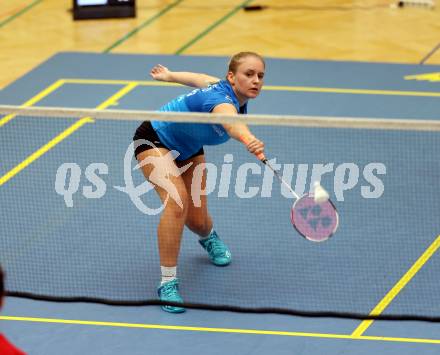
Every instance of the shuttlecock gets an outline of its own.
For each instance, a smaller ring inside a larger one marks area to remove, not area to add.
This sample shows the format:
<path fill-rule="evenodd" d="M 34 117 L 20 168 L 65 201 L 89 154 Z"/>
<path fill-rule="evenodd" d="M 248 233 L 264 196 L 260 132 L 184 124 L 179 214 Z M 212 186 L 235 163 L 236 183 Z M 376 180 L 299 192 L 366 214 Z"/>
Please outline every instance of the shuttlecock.
<path fill-rule="evenodd" d="M 329 199 L 329 195 L 327 191 L 322 187 L 318 181 L 317 181 L 315 182 L 314 183 L 314 194 L 313 192 L 314 197 L 314 201 L 319 204 L 325 202 Z"/>

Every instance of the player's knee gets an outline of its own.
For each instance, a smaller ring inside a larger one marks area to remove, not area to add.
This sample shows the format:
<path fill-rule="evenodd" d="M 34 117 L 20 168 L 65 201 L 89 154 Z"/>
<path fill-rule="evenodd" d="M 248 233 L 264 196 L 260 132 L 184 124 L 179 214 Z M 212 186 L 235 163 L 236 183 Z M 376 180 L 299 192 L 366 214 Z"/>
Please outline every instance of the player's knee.
<path fill-rule="evenodd" d="M 188 195 L 187 195 L 186 191 L 181 191 L 178 195 L 173 198 L 172 199 L 170 195 L 167 205 L 167 208 L 171 208 L 174 218 L 181 219 L 186 219 L 188 213 L 189 205 Z"/>

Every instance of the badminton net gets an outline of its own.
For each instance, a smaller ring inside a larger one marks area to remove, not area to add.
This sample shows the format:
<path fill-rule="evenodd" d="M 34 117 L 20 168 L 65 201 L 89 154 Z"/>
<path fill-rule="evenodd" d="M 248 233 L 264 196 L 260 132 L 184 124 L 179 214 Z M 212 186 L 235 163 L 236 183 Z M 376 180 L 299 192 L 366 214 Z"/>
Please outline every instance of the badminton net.
<path fill-rule="evenodd" d="M 315 316 L 329 316 L 368 319 L 412 319 L 440 321 L 438 272 L 440 260 L 437 249 L 440 245 L 439 198 L 430 190 L 438 183 L 440 147 L 438 143 L 439 120 L 315 117 L 255 115 L 224 116 L 215 114 L 169 113 L 123 110 L 98 110 L 63 108 L 0 106 L 0 119 L 9 121 L 0 128 L 0 196 L 2 215 L 0 226 L 0 261 L 7 273 L 7 292 L 11 296 L 58 301 L 81 301 L 123 305 L 158 305 L 156 291 L 160 278 L 160 265 L 157 248 L 157 229 L 163 205 L 136 165 L 133 155 L 132 137 L 137 127 L 145 120 L 175 121 L 181 123 L 215 124 L 239 122 L 248 123 L 252 132 L 265 143 L 265 155 L 298 195 L 308 192 L 313 181 L 320 180 L 339 210 L 340 226 L 333 238 L 323 243 L 313 243 L 300 237 L 292 226 L 289 217 L 294 198 L 286 187 L 239 142 L 232 140 L 220 146 L 205 146 L 207 186 L 199 195 L 191 196 L 194 204 L 206 195 L 215 230 L 231 249 L 233 262 L 223 269 L 210 263 L 195 234 L 186 228 L 183 233 L 178 268 L 181 293 L 187 307 L 252 312 L 269 312 Z"/>

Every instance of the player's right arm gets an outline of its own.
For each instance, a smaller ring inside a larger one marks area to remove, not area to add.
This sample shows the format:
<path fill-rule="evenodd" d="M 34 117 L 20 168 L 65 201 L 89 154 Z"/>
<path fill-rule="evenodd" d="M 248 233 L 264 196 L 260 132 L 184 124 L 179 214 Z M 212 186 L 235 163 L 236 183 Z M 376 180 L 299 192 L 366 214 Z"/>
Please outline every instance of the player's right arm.
<path fill-rule="evenodd" d="M 232 124 L 222 124 L 222 125 L 230 137 L 239 141 L 245 145 L 249 152 L 256 155 L 264 153 L 264 143 L 254 136 L 246 124 L 237 122 Z M 216 106 L 215 107 L 212 112 L 214 113 L 230 115 L 238 115 L 236 108 L 231 104 L 223 103 Z"/>
<path fill-rule="evenodd" d="M 220 81 L 220 79 L 206 74 L 189 72 L 179 72 L 171 71 L 166 67 L 160 64 L 154 66 L 150 72 L 151 77 L 156 80 L 161 81 L 178 83 L 187 86 L 199 88 L 203 88 Z"/>

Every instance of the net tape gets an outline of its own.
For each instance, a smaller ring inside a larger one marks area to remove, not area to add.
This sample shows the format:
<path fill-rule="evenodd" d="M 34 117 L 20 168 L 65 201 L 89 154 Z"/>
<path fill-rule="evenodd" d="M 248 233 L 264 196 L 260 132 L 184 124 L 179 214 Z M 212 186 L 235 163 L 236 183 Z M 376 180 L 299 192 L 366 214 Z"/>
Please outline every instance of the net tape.
<path fill-rule="evenodd" d="M 89 117 L 95 119 L 100 119 L 130 121 L 147 121 L 152 120 L 186 122 L 211 123 L 243 123 L 255 125 L 272 125 L 302 127 L 369 129 L 416 131 L 440 131 L 440 118 L 427 120 L 417 119 L 372 118 L 352 117 L 312 116 L 286 115 L 263 115 L 259 114 L 233 115 L 198 113 L 170 112 L 165 112 L 138 110 L 119 110 L 108 109 L 104 110 L 80 108 L 48 107 L 27 107 L 7 105 L 0 105 L 0 115 L 27 116 L 42 116 L 50 118 L 68 118 Z"/>

